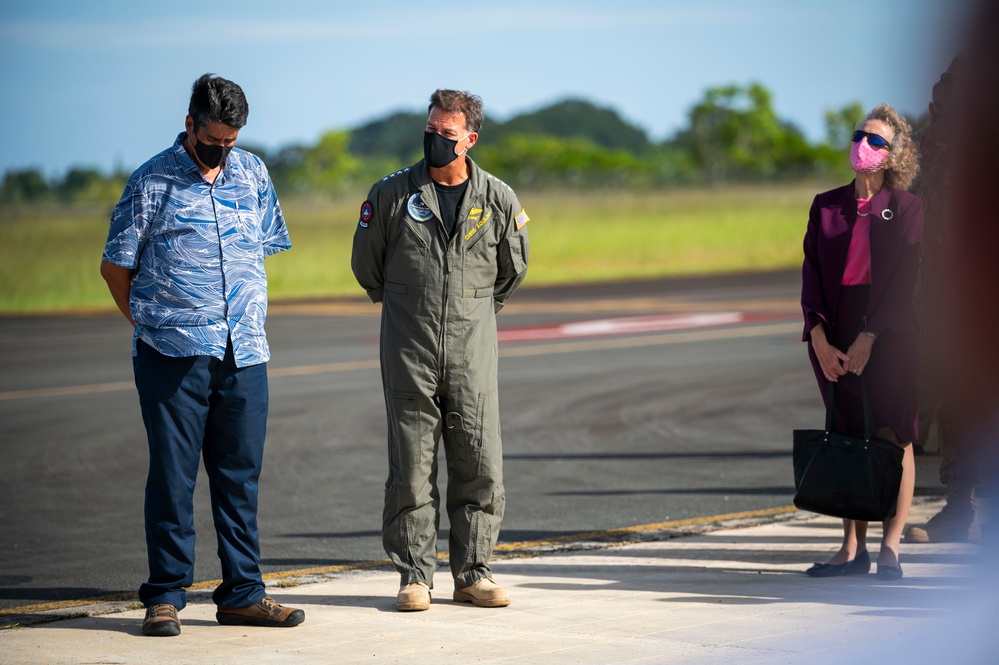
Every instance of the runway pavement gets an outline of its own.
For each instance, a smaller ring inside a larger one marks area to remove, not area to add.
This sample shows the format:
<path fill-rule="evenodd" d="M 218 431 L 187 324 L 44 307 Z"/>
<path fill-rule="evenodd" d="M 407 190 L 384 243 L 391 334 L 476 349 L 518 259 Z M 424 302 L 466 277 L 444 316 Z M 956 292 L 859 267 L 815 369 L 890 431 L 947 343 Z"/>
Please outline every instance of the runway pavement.
<path fill-rule="evenodd" d="M 500 547 L 571 540 L 585 533 L 760 510 L 780 511 L 791 501 L 790 429 L 821 423 L 821 404 L 799 336 L 798 279 L 794 273 L 522 289 L 500 315 L 500 392 L 508 505 Z M 0 454 L 0 615 L 24 617 L 53 604 L 66 608 L 93 598 L 132 597 L 146 574 L 141 509 L 146 460 L 145 440 L 131 378 L 129 326 L 113 312 L 86 315 L 0 318 Z M 360 299 L 272 304 L 269 318 L 271 408 L 260 505 L 262 563 L 267 574 L 362 569 L 384 559 L 379 536 L 382 489 L 386 472 L 384 411 L 377 362 L 378 307 Z M 204 477 L 196 491 L 197 581 L 208 585 L 219 576 Z M 918 485 L 924 494 L 937 490 L 936 458 L 920 458 Z"/>
<path fill-rule="evenodd" d="M 694 528 L 634 533 L 631 542 L 611 545 L 597 536 L 570 546 L 501 555 L 495 563 L 496 579 L 508 589 L 512 604 L 505 608 L 479 608 L 451 601 L 447 570 L 440 570 L 429 611 L 401 613 L 394 609 L 397 575 L 387 570 L 355 571 L 271 584 L 270 592 L 280 601 L 305 610 L 305 623 L 286 629 L 217 625 L 207 592 L 197 593 L 181 615 L 182 634 L 168 639 L 141 636 L 142 610 L 109 604 L 77 608 L 88 616 L 0 631 L 0 661 L 14 665 L 51 665 L 87 663 L 269 664 L 394 663 L 441 665 L 474 662 L 568 664 L 668 663 L 803 664 L 877 663 L 986 665 L 994 662 L 999 642 L 995 629 L 999 599 L 997 577 L 989 575 L 981 545 L 967 543 L 904 545 L 901 560 L 906 576 L 898 582 L 883 582 L 874 575 L 812 579 L 801 573 L 815 560 L 823 560 L 841 532 L 838 520 L 798 512 L 761 523 L 751 519 L 731 520 L 699 534 Z M 915 504 L 913 518 L 923 522 L 941 506 L 939 500 Z"/>

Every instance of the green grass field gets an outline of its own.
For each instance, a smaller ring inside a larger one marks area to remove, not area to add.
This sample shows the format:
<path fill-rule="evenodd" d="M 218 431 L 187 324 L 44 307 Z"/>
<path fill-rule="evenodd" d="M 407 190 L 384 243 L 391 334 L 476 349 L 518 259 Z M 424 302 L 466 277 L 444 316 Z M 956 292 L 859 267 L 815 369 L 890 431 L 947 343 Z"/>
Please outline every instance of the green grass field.
<path fill-rule="evenodd" d="M 801 260 L 801 245 L 811 198 L 826 186 L 795 184 L 644 192 L 570 192 L 524 193 L 521 198 L 530 216 L 531 258 L 527 285 L 533 285 L 663 276 L 714 274 L 798 267 Z M 113 304 L 98 271 L 108 225 L 107 211 L 51 210 L 0 212 L 0 313 L 40 312 L 74 309 L 113 309 Z M 286 203 L 284 207 L 294 249 L 267 259 L 271 301 L 360 294 L 349 267 L 351 243 L 362 196 L 324 204 Z"/>

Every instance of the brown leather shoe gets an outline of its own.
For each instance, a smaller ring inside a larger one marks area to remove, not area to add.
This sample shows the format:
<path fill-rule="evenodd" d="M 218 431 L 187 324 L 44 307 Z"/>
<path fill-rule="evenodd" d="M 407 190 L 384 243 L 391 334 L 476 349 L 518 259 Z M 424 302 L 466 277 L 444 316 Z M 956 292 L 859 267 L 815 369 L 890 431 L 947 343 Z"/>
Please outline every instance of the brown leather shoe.
<path fill-rule="evenodd" d="M 268 627 L 291 627 L 302 623 L 305 619 L 304 610 L 282 606 L 268 596 L 248 607 L 236 608 L 218 606 L 216 616 L 218 623 L 225 625 L 252 625 Z"/>
<path fill-rule="evenodd" d="M 453 600 L 457 602 L 470 602 L 479 607 L 504 607 L 509 605 L 510 601 L 505 591 L 490 578 L 480 578 L 470 586 L 455 590 Z"/>
<path fill-rule="evenodd" d="M 431 601 L 431 596 L 429 587 L 426 583 L 420 582 L 407 584 L 399 590 L 397 597 L 397 608 L 401 611 L 421 611 L 429 609 Z"/>
<path fill-rule="evenodd" d="M 149 636 L 176 636 L 180 634 L 181 628 L 176 606 L 165 604 L 157 604 L 147 607 L 142 626 L 142 634 Z"/>

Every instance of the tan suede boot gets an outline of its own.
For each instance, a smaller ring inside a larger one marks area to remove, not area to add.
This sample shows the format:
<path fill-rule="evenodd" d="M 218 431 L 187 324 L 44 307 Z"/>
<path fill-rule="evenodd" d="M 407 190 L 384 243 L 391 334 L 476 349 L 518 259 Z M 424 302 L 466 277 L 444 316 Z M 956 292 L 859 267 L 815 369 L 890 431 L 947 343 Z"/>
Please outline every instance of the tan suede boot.
<path fill-rule="evenodd" d="M 397 608 L 401 611 L 421 611 L 429 609 L 431 601 L 430 590 L 428 584 L 421 582 L 404 585 L 397 594 Z"/>
<path fill-rule="evenodd" d="M 470 602 L 479 607 L 504 607 L 509 605 L 510 601 L 505 591 L 490 578 L 480 578 L 470 586 L 454 591 L 453 600 L 457 602 Z"/>

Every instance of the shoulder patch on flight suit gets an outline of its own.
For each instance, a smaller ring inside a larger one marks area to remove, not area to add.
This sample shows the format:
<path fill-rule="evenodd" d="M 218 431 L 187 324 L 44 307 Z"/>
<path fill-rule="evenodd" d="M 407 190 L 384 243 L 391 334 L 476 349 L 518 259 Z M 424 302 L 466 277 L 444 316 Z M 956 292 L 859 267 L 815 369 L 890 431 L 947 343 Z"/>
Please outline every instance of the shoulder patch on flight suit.
<path fill-rule="evenodd" d="M 433 213 L 427 205 L 422 200 L 421 193 L 417 192 L 410 196 L 407 203 L 407 212 L 415 221 L 422 222 L 426 222 L 433 218 Z"/>
<path fill-rule="evenodd" d="M 373 207 L 370 201 L 364 201 L 360 210 L 360 215 L 359 224 L 362 228 L 366 228 L 373 215 Z"/>
<path fill-rule="evenodd" d="M 515 218 L 516 228 L 519 232 L 530 220 L 524 208 L 520 212 Z"/>

